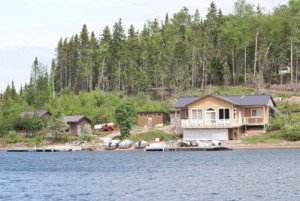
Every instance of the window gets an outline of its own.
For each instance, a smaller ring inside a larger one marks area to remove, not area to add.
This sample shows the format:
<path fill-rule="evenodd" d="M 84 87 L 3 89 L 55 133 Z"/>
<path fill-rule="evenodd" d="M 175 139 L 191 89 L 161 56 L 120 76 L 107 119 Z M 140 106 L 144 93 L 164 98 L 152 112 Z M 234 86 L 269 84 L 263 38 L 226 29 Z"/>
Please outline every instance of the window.
<path fill-rule="evenodd" d="M 200 109 L 192 109 L 192 118 L 193 120 L 197 120 L 202 119 L 202 110 Z"/>
<path fill-rule="evenodd" d="M 229 109 L 219 109 L 219 119 L 229 119 Z"/>
<path fill-rule="evenodd" d="M 210 108 L 206 110 L 206 123 L 211 124 L 216 123 L 216 113 L 214 109 Z"/>
<path fill-rule="evenodd" d="M 189 116 L 188 114 L 188 110 L 185 110 L 184 116 L 187 120 Z"/>
<path fill-rule="evenodd" d="M 255 109 L 251 109 L 251 116 L 254 117 L 262 117 L 263 112 L 262 109 L 263 108 L 259 108 Z"/>
<path fill-rule="evenodd" d="M 236 119 L 237 117 L 237 109 L 235 107 L 233 110 L 233 118 Z"/>

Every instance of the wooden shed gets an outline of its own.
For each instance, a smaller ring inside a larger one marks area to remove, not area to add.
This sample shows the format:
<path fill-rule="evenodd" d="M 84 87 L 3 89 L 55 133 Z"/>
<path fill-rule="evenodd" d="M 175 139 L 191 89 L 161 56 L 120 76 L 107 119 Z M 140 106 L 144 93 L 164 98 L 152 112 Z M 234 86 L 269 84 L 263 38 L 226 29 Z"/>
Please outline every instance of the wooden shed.
<path fill-rule="evenodd" d="M 158 125 L 163 125 L 167 123 L 169 119 L 169 117 L 166 113 L 158 111 L 152 111 L 150 112 L 139 112 L 138 115 L 138 125 L 139 127 L 143 127 L 147 126 L 150 127 Z"/>
<path fill-rule="evenodd" d="M 92 122 L 87 118 L 83 116 L 64 116 L 63 118 L 66 123 L 68 124 L 69 128 L 68 127 L 69 132 L 73 134 L 74 135 L 81 135 L 83 131 L 85 126 L 91 126 Z"/>

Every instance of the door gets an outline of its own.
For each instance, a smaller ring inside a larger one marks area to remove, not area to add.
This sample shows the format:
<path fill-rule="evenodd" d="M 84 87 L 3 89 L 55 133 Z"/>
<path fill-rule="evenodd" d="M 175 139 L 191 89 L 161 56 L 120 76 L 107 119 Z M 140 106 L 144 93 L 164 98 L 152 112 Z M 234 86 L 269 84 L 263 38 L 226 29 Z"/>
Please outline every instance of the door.
<path fill-rule="evenodd" d="M 79 123 L 77 126 L 77 135 L 81 135 L 81 125 Z"/>
<path fill-rule="evenodd" d="M 193 129 L 188 128 L 187 129 L 183 129 L 183 140 L 188 140 L 186 141 L 193 140 L 212 140 L 216 139 L 221 140 L 228 140 L 228 129 L 197 129 L 191 128 Z"/>
<path fill-rule="evenodd" d="M 148 117 L 148 127 L 152 127 L 153 123 L 153 121 L 152 117 Z"/>

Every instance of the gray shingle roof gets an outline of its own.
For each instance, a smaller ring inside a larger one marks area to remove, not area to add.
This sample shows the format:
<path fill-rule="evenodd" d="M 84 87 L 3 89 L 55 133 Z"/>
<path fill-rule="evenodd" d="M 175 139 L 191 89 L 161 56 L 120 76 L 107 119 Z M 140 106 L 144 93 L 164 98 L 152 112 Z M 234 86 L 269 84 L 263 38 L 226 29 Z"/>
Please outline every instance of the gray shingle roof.
<path fill-rule="evenodd" d="M 243 96 L 245 95 L 230 96 L 226 96 L 210 95 L 212 96 L 233 104 L 233 105 L 248 106 L 264 106 L 268 105 L 269 100 L 272 99 L 270 95 L 251 95 Z M 173 107 L 176 108 L 186 107 L 188 105 L 204 97 L 192 97 L 190 98 L 181 98 L 175 103 Z"/>
<path fill-rule="evenodd" d="M 85 117 L 81 115 L 82 116 L 64 116 L 63 119 L 66 123 L 76 123 L 80 121 L 81 119 L 85 118 Z"/>
<path fill-rule="evenodd" d="M 237 103 L 242 106 L 253 106 L 262 105 L 266 106 L 271 98 L 271 96 L 269 95 L 249 95 L 245 96 L 227 96 L 225 97 Z"/>
<path fill-rule="evenodd" d="M 38 110 L 34 111 L 26 111 L 22 112 L 19 116 L 22 118 L 25 116 L 30 116 L 28 117 L 36 116 L 41 117 L 48 113 L 51 115 L 51 113 L 45 110 Z"/>
<path fill-rule="evenodd" d="M 174 105 L 173 107 L 175 108 L 179 108 L 184 107 L 189 104 L 197 100 L 198 99 L 202 98 L 200 97 L 190 97 L 186 98 L 182 98 L 178 99 L 178 100 Z"/>

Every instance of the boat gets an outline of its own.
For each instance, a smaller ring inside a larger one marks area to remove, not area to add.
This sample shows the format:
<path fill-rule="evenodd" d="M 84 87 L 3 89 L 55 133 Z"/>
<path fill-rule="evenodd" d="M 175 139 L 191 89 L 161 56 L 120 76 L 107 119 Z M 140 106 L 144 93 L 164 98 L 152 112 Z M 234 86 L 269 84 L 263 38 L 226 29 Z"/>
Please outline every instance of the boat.
<path fill-rule="evenodd" d="M 153 143 L 155 144 L 151 144 L 144 149 L 144 151 L 165 151 L 166 145 L 165 143 Z"/>
<path fill-rule="evenodd" d="M 112 140 L 108 141 L 105 145 L 105 149 L 108 150 L 113 150 L 117 148 L 120 142 L 119 140 Z"/>
<path fill-rule="evenodd" d="M 210 146 L 207 142 L 199 140 L 196 141 L 197 146 L 202 148 L 206 148 Z"/>
<path fill-rule="evenodd" d="M 118 145 L 120 149 L 127 149 L 131 147 L 133 143 L 132 140 L 125 140 L 121 141 Z"/>
<path fill-rule="evenodd" d="M 212 141 L 212 146 L 219 146 L 219 147 L 223 146 L 223 144 L 221 140 L 215 139 L 213 140 Z"/>
<path fill-rule="evenodd" d="M 134 148 L 137 149 L 141 149 L 145 148 L 148 144 L 146 141 L 142 140 L 137 142 L 136 141 Z"/>

